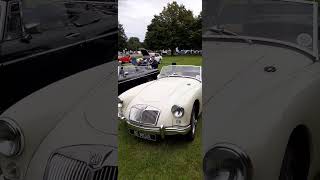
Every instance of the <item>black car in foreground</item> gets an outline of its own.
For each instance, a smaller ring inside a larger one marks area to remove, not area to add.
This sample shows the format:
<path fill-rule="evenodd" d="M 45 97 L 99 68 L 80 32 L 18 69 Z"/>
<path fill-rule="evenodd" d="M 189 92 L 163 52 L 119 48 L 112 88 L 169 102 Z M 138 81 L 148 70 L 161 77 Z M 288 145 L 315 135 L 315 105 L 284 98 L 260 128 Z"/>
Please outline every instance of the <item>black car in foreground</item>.
<path fill-rule="evenodd" d="M 0 112 L 4 110 L 22 98 L 41 88 L 58 80 L 81 71 L 107 62 L 116 58 L 117 46 L 117 3 L 113 2 L 89 1 L 32 1 L 10 0 L 0 0 L 0 80 L 1 84 L 0 105 Z"/>
<path fill-rule="evenodd" d="M 118 94 L 120 94 L 131 88 L 132 88 L 143 83 L 157 79 L 157 75 L 159 74 L 159 70 L 157 69 L 153 69 L 152 67 L 148 66 L 118 66 Z"/>

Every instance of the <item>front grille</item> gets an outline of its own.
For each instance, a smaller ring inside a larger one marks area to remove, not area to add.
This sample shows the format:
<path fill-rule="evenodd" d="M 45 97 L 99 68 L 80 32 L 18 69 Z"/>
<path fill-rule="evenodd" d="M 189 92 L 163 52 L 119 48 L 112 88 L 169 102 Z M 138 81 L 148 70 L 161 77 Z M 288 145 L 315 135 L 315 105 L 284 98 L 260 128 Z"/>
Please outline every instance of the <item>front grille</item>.
<path fill-rule="evenodd" d="M 150 110 L 146 110 L 142 112 L 142 116 L 141 121 L 143 123 L 151 124 L 155 124 L 156 123 L 159 112 L 160 111 Z"/>
<path fill-rule="evenodd" d="M 59 154 L 55 154 L 48 165 L 46 171 L 45 180 L 117 180 L 117 177 L 118 171 L 116 166 L 105 166 L 99 169 L 95 170 L 91 168 L 87 165 L 87 163 L 74 159 L 69 158 L 65 156 Z"/>
<path fill-rule="evenodd" d="M 158 109 L 151 106 L 143 105 L 136 105 L 131 108 L 129 117 L 130 121 L 132 121 L 144 124 L 156 125 L 157 123 L 158 118 L 160 114 L 160 112 Z"/>
<path fill-rule="evenodd" d="M 103 167 L 103 168 L 99 170 L 94 173 L 93 180 L 116 180 L 117 178 L 118 171 L 117 167 L 113 166 L 107 166 Z"/>

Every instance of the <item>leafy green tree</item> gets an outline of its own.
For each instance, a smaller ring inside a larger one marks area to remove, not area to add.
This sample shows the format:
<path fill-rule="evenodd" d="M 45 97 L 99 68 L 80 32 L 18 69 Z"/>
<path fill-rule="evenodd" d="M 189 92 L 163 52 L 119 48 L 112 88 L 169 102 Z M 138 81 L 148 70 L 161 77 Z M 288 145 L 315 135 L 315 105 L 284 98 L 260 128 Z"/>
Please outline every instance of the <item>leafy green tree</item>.
<path fill-rule="evenodd" d="M 202 11 L 195 19 L 195 20 L 192 26 L 193 30 L 191 32 L 191 39 L 190 37 L 192 44 L 192 49 L 196 49 L 198 50 L 202 49 Z"/>
<path fill-rule="evenodd" d="M 139 39 L 138 37 L 130 37 L 127 43 L 127 46 L 128 50 L 139 50 L 137 49 L 142 48 L 142 44 Z"/>
<path fill-rule="evenodd" d="M 192 11 L 186 9 L 184 5 L 180 5 L 175 1 L 171 3 L 168 3 L 166 7 L 164 7 L 162 12 L 158 15 L 155 15 L 151 23 L 147 28 L 147 31 L 145 41 L 146 46 L 150 49 L 156 50 L 163 49 L 170 49 L 173 53 L 177 47 L 181 49 L 189 49 L 193 47 L 194 40 L 191 40 L 197 36 L 194 32 L 197 23 Z"/>
<path fill-rule="evenodd" d="M 118 50 L 122 51 L 123 50 L 127 48 L 127 37 L 126 35 L 122 24 L 118 23 Z"/>

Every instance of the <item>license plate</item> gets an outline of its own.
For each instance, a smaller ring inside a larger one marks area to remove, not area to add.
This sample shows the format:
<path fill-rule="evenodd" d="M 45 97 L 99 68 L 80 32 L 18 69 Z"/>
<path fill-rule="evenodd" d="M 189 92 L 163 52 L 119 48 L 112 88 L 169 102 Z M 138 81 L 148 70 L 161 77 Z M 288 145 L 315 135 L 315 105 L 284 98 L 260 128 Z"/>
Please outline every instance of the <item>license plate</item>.
<path fill-rule="evenodd" d="M 137 137 L 148 140 L 152 141 L 156 141 L 156 135 L 153 135 L 141 132 L 134 130 L 130 130 L 130 134 L 131 134 Z"/>

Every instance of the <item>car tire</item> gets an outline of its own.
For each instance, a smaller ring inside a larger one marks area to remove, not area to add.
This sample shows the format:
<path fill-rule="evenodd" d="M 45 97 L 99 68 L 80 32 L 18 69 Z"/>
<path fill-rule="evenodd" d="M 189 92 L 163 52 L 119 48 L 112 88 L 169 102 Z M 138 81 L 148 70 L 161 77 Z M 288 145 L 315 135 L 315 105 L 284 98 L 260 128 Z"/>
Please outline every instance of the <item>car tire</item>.
<path fill-rule="evenodd" d="M 193 141 L 195 137 L 196 129 L 196 124 L 197 120 L 196 109 L 195 105 L 193 105 L 192 111 L 190 119 L 191 130 L 188 132 L 187 137 L 186 135 L 188 141 Z"/>

